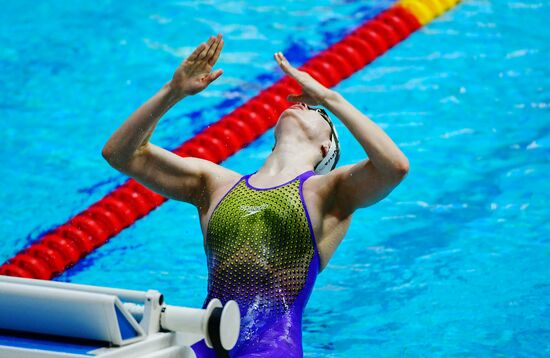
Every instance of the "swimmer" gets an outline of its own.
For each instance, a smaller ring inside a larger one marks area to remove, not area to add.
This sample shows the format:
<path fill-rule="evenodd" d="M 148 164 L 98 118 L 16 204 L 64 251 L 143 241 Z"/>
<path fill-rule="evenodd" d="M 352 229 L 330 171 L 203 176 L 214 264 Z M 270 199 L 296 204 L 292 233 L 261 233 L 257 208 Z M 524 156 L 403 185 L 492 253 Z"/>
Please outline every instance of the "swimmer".
<path fill-rule="evenodd" d="M 302 357 L 302 313 L 308 301 L 318 274 L 325 268 L 347 232 L 354 212 L 372 205 L 384 198 L 404 179 L 409 169 L 408 159 L 384 131 L 337 92 L 323 86 L 307 73 L 292 66 L 281 52 L 274 53 L 274 59 L 285 74 L 295 79 L 301 85 L 301 93 L 289 95 L 288 100 L 293 103 L 280 114 L 274 130 L 275 144 L 262 166 L 254 172 L 244 175 L 209 161 L 192 157 L 182 157 L 149 142 L 150 138 L 160 118 L 176 103 L 203 90 L 223 74 L 222 69 L 213 70 L 225 42 L 219 34 L 198 45 L 176 70 L 171 80 L 132 114 L 111 136 L 103 148 L 102 154 L 111 166 L 165 197 L 192 204 L 198 211 L 208 269 L 208 289 L 203 308 L 213 298 L 218 298 L 224 303 L 234 299 L 239 305 L 241 316 L 241 328 L 237 344 L 224 356 L 231 357 Z M 334 114 L 365 150 L 365 158 L 355 163 L 335 167 L 341 152 L 337 134 L 330 117 L 322 108 L 314 106 L 322 106 Z M 202 340 L 191 346 L 198 357 L 217 357 L 216 352 Z"/>

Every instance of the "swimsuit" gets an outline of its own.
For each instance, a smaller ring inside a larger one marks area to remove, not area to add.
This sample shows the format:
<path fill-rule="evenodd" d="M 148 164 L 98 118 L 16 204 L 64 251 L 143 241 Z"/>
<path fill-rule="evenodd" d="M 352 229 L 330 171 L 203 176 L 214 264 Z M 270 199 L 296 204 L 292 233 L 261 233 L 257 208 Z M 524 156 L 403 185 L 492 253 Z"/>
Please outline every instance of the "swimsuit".
<path fill-rule="evenodd" d="M 204 309 L 212 298 L 219 298 L 223 305 L 229 300 L 234 300 L 238 303 L 241 315 L 240 333 L 236 344 L 229 352 L 230 358 L 275 357 L 302 357 L 302 314 L 312 291 L 320 266 L 318 251 L 310 219 L 303 196 L 302 187 L 305 180 L 314 175 L 315 171 L 307 171 L 287 182 L 271 188 L 257 188 L 250 185 L 247 179 L 255 173 L 242 176 L 239 180 L 224 196 L 216 206 L 208 223 L 205 248 L 208 267 L 208 292 L 203 307 Z M 216 357 L 214 349 L 208 348 L 203 339 L 191 346 L 198 357 Z"/>

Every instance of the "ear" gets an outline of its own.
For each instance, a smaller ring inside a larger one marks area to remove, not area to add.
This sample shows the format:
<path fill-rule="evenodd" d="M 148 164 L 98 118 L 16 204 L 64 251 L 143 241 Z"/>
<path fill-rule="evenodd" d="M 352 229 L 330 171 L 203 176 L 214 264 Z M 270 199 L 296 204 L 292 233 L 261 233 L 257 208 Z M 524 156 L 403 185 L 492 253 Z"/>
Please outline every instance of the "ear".
<path fill-rule="evenodd" d="M 327 141 L 322 144 L 321 149 L 322 157 L 324 158 L 328 153 L 331 143 L 330 141 Z"/>

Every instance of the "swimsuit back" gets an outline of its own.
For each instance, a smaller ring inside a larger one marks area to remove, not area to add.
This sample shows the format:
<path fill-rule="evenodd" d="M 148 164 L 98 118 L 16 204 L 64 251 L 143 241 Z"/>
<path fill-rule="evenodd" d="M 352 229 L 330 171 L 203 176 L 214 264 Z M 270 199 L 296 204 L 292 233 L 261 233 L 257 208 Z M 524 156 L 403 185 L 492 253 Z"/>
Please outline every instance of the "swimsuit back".
<path fill-rule="evenodd" d="M 203 307 L 213 298 L 219 298 L 223 305 L 229 300 L 234 300 L 239 304 L 241 315 L 241 331 L 236 345 L 230 352 L 230 358 L 262 353 L 266 356 L 302 357 L 301 332 L 302 314 L 313 288 L 319 269 L 319 256 L 308 212 L 303 197 L 302 187 L 305 180 L 314 175 L 314 171 L 308 171 L 283 184 L 269 188 L 256 188 L 249 184 L 248 179 L 254 173 L 243 176 L 224 196 L 216 206 L 207 226 L 206 251 L 208 267 L 208 292 Z M 192 346 L 198 357 L 214 357 L 214 350 L 206 347 L 203 340 Z"/>

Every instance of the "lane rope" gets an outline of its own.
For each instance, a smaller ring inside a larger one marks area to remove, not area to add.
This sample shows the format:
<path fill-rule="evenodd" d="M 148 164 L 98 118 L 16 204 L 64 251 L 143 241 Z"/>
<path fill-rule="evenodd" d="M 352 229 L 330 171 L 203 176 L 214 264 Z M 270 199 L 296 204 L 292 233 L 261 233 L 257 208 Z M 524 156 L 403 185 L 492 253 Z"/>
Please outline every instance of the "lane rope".
<path fill-rule="evenodd" d="M 92 251 L 162 204 L 168 199 L 152 191 L 133 179 L 129 179 L 121 185 L 65 223 L 45 233 L 41 237 L 0 266 L 0 274 L 27 278 L 50 279 L 66 270 Z M 310 59 L 299 68 L 307 72 L 326 87 L 332 87 L 361 69 L 424 25 L 455 6 L 460 0 L 401 0 L 364 23 L 339 41 Z M 176 148 L 172 152 L 183 157 L 191 156 L 219 163 L 249 144 L 275 125 L 280 113 L 292 104 L 285 99 L 290 93 L 300 93 L 300 85 L 293 79 L 286 76 L 251 99 Z"/>

